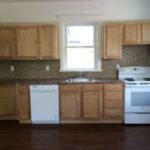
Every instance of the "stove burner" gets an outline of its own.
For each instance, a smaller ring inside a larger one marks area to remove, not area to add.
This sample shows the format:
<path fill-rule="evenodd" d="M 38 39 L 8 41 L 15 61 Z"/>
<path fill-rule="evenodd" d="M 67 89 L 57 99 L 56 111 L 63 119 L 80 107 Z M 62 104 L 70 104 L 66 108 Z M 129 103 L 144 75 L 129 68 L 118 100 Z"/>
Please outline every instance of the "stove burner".
<path fill-rule="evenodd" d="M 150 78 L 144 78 L 145 81 L 150 81 Z"/>
<path fill-rule="evenodd" d="M 124 80 L 129 81 L 134 81 L 134 79 L 132 78 L 124 78 Z"/>

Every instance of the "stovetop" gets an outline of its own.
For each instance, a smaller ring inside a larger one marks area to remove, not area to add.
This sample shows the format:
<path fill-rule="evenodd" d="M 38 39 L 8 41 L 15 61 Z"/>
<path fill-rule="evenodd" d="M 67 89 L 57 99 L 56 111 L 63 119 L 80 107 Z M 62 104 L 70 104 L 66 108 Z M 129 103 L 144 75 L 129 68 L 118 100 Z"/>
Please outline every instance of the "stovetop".
<path fill-rule="evenodd" d="M 150 84 L 150 78 L 123 78 L 122 80 L 126 83 L 145 83 Z"/>
<path fill-rule="evenodd" d="M 130 83 L 145 84 L 150 84 L 150 67 L 145 67 L 135 66 L 137 67 L 133 66 L 134 67 L 130 66 L 132 67 L 123 67 L 119 69 L 119 79 L 123 80 L 126 83 Z"/>

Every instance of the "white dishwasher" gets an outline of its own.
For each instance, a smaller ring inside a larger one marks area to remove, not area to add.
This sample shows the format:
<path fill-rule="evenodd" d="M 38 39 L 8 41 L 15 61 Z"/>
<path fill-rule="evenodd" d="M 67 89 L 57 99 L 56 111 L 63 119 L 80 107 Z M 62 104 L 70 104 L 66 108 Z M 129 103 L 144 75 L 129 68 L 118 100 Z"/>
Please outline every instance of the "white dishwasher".
<path fill-rule="evenodd" d="M 57 85 L 30 85 L 30 96 L 31 114 L 31 119 L 32 123 L 59 123 L 59 86 Z"/>

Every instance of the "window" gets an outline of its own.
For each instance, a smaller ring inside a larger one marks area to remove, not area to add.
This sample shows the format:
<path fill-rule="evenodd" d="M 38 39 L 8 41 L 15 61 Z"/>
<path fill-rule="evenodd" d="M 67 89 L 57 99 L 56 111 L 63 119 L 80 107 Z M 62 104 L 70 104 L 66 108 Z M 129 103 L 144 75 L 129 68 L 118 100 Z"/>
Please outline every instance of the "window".
<path fill-rule="evenodd" d="M 63 41 L 61 57 L 61 70 L 64 71 L 100 71 L 100 65 L 98 48 L 97 37 L 97 25 L 93 24 L 64 24 L 63 28 L 63 37 L 62 41 Z"/>

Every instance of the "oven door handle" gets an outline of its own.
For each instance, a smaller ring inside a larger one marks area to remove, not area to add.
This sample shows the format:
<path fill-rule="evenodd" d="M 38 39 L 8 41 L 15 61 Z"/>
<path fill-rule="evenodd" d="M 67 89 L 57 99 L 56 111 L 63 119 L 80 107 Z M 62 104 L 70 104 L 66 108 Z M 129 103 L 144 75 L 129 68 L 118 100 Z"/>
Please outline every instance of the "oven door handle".
<path fill-rule="evenodd" d="M 150 114 L 150 112 L 126 112 L 124 113 L 131 114 Z"/>

